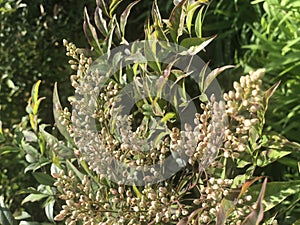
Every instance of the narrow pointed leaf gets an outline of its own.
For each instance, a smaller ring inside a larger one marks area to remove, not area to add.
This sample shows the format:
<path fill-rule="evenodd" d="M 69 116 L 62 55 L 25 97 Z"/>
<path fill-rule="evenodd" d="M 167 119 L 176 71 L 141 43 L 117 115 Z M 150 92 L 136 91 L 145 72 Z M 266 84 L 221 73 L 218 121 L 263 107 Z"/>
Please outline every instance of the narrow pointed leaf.
<path fill-rule="evenodd" d="M 186 20 L 186 24 L 189 34 L 191 34 L 191 30 L 193 18 L 195 12 L 197 8 L 201 7 L 200 6 L 199 2 L 196 2 L 194 3 L 188 7 L 187 12 Z"/>
<path fill-rule="evenodd" d="M 4 202 L 4 197 L 2 196 L 0 196 L 0 224 L 7 225 L 15 225 L 17 224 L 12 214 L 7 207 Z"/>
<path fill-rule="evenodd" d="M 196 35 L 198 38 L 202 38 L 202 28 L 203 12 L 204 6 L 202 6 L 198 13 L 197 18 L 196 16 L 195 27 L 195 31 Z"/>
<path fill-rule="evenodd" d="M 208 75 L 205 79 L 204 84 L 203 92 L 205 92 L 215 78 L 221 73 L 225 70 L 230 68 L 234 68 L 236 66 L 230 65 L 226 65 L 228 66 L 225 66 L 218 68 L 215 69 L 209 74 Z"/>
<path fill-rule="evenodd" d="M 118 6 L 123 0 L 112 0 L 112 1 L 109 7 L 110 12 L 109 13 L 110 17 L 112 17 L 115 10 Z"/>
<path fill-rule="evenodd" d="M 124 38 L 125 34 L 125 29 L 127 22 L 128 17 L 132 8 L 139 2 L 141 1 L 139 0 L 137 0 L 128 5 L 124 12 L 121 14 L 120 21 L 120 26 L 121 32 Z"/>
<path fill-rule="evenodd" d="M 242 225 L 259 225 L 263 218 L 264 212 L 263 199 L 266 191 L 267 183 L 267 178 L 265 178 L 264 182 L 263 182 L 261 190 L 256 203 L 257 207 L 248 215 L 242 223 Z"/>
<path fill-rule="evenodd" d="M 99 51 L 101 48 L 98 38 L 97 33 L 95 28 L 90 22 L 89 16 L 88 13 L 86 6 L 84 9 L 84 21 L 83 26 L 84 32 L 90 45 L 93 47 L 97 48 Z"/>
<path fill-rule="evenodd" d="M 107 23 L 105 19 L 103 17 L 102 10 L 98 7 L 97 7 L 94 13 L 94 19 L 96 26 L 101 33 L 105 38 L 108 32 Z"/>
<path fill-rule="evenodd" d="M 182 0 L 179 4 L 176 5 L 172 11 L 168 21 L 170 29 L 170 33 L 172 38 L 175 43 L 178 43 L 178 37 L 182 35 L 184 23 L 185 22 L 184 17 L 185 19 L 185 13 L 183 9 L 183 5 L 185 4 L 186 0 Z"/>
<path fill-rule="evenodd" d="M 204 50 L 206 46 L 210 44 L 210 43 L 216 36 L 217 35 L 213 36 L 207 40 L 203 42 L 199 45 L 192 46 L 187 50 L 183 51 L 178 54 L 182 55 L 195 55 L 199 53 L 200 51 Z"/>

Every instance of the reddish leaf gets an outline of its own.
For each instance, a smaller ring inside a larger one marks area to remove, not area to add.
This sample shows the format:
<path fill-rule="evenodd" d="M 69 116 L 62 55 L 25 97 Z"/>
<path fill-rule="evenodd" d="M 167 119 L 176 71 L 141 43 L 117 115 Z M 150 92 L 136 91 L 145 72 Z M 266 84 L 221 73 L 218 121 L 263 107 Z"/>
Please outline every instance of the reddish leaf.
<path fill-rule="evenodd" d="M 242 225 L 260 225 L 258 224 L 262 221 L 264 214 L 263 199 L 265 194 L 267 183 L 267 178 L 265 178 L 265 179 L 262 186 L 260 193 L 256 202 L 256 209 L 253 210 L 245 219 L 242 223 Z"/>

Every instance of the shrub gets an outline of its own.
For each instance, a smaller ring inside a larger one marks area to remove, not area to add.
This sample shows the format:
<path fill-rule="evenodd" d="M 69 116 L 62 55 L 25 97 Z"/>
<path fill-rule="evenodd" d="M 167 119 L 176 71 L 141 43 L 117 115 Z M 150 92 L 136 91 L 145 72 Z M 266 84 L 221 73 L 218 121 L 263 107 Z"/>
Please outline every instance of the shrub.
<path fill-rule="evenodd" d="M 128 44 L 126 36 L 126 24 L 130 11 L 139 1 L 131 2 L 118 18 L 114 12 L 121 1 L 111 1 L 109 5 L 100 0 L 97 4 L 93 23 L 86 8 L 84 15 L 84 31 L 92 49 L 81 49 L 71 42 L 64 41 L 74 74 L 70 78 L 76 94 L 68 98 L 73 109 L 62 108 L 56 84 L 53 93 L 53 112 L 57 124 L 52 132 L 39 118 L 39 106 L 43 99 L 38 96 L 40 81 L 34 85 L 26 109 L 30 126 L 21 130 L 23 138 L 17 143 L 24 151 L 27 162 L 26 172 L 31 172 L 40 185 L 28 190 L 23 204 L 42 200 L 48 221 L 69 224 L 235 224 L 277 224 L 276 212 L 287 198 L 294 198 L 300 185 L 299 180 L 277 181 L 264 177 L 265 168 L 295 152 L 300 146 L 273 132 L 265 131 L 265 116 L 269 101 L 279 84 L 278 82 L 265 92 L 261 87 L 265 69 L 254 70 L 233 83 L 233 89 L 222 95 L 216 91 L 215 77 L 230 66 L 221 67 L 209 72 L 208 65 L 197 61 L 197 56 L 215 37 L 202 37 L 202 24 L 206 1 L 182 1 L 175 5 L 168 19 L 162 19 L 157 2 L 153 3 L 151 18 L 145 26 L 145 41 Z M 294 208 L 298 201 L 295 197 L 289 210 Z M 184 115 L 186 109 L 192 113 Z M 197 73 L 197 66 L 202 68 Z M 0 217 L 2 222 L 7 217 Z"/>

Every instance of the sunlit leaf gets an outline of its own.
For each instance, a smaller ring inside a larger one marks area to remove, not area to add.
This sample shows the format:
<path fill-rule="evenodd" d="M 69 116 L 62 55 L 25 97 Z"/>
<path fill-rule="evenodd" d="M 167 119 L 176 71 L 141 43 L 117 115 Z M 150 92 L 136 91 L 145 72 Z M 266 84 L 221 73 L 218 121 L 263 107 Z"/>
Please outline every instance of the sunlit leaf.
<path fill-rule="evenodd" d="M 182 0 L 181 2 L 174 7 L 169 18 L 168 23 L 169 21 L 170 33 L 172 38 L 175 43 L 178 43 L 178 38 L 182 35 L 184 23 L 185 13 L 183 9 L 183 5 L 185 4 L 186 0 Z"/>
<path fill-rule="evenodd" d="M 53 214 L 54 212 L 54 208 L 55 200 L 51 195 L 46 201 L 44 204 L 45 209 L 45 213 L 49 221 L 54 222 Z"/>
<path fill-rule="evenodd" d="M 35 202 L 47 197 L 49 196 L 47 194 L 43 194 L 41 193 L 39 194 L 30 194 L 24 198 L 21 204 L 23 205 L 24 204 L 28 202 Z"/>
<path fill-rule="evenodd" d="M 132 8 L 133 7 L 139 2 L 141 1 L 139 0 L 137 0 L 129 4 L 122 14 L 121 13 L 120 22 L 120 26 L 121 32 L 124 38 L 125 34 L 125 29 L 127 22 L 128 17 Z"/>
<path fill-rule="evenodd" d="M 195 25 L 195 31 L 196 35 L 198 38 L 202 38 L 202 27 L 203 15 L 203 11 L 204 7 L 203 5 L 200 9 L 196 18 Z"/>
<path fill-rule="evenodd" d="M 214 36 L 212 37 L 207 40 L 203 42 L 199 45 L 189 47 L 188 50 L 185 50 L 179 53 L 181 55 L 195 55 L 199 53 L 201 51 L 205 49 L 205 47 L 217 36 Z"/>
<path fill-rule="evenodd" d="M 110 17 L 112 17 L 115 10 L 118 6 L 123 0 L 112 0 L 111 5 L 110 3 L 109 8 L 110 12 L 109 13 Z"/>
<path fill-rule="evenodd" d="M 205 79 L 204 84 L 204 86 L 202 92 L 205 92 L 215 78 L 221 73 L 225 70 L 230 68 L 234 68 L 234 66 L 232 65 L 228 65 L 226 66 L 222 66 L 224 67 L 217 68 L 210 72 Z"/>
<path fill-rule="evenodd" d="M 2 196 L 0 196 L 0 224 L 7 225 L 16 225 L 17 223 L 14 219 L 13 215 L 12 214 L 9 210 L 5 204 L 4 199 L 4 197 Z"/>
<path fill-rule="evenodd" d="M 186 24 L 189 34 L 191 34 L 192 21 L 193 19 L 194 13 L 199 6 L 200 8 L 200 2 L 195 2 L 195 3 L 188 5 L 187 12 L 186 20 Z"/>
<path fill-rule="evenodd" d="M 83 29 L 87 39 L 90 45 L 94 47 L 99 51 L 102 49 L 99 42 L 97 33 L 95 28 L 90 22 L 89 16 L 88 13 L 86 6 L 84 9 L 84 18 Z"/>
<path fill-rule="evenodd" d="M 261 187 L 261 189 L 257 200 L 255 204 L 256 204 L 256 208 L 248 215 L 242 223 L 242 225 L 259 225 L 262 220 L 264 215 L 264 211 L 263 200 L 265 195 L 267 184 L 267 179 L 266 177 Z"/>
<path fill-rule="evenodd" d="M 95 24 L 98 29 L 102 34 L 105 38 L 106 37 L 108 32 L 107 23 L 105 19 L 103 18 L 102 11 L 99 7 L 97 7 L 94 13 L 94 18 Z"/>
<path fill-rule="evenodd" d="M 299 192 L 300 185 L 300 181 L 298 180 L 296 181 L 280 181 L 270 182 L 268 183 L 263 202 L 265 210 L 266 211 L 267 211 L 278 205 L 283 202 L 286 198 Z M 249 194 L 250 194 L 254 197 L 258 196 L 259 190 L 261 190 L 262 186 L 262 184 L 257 184 L 249 188 Z"/>

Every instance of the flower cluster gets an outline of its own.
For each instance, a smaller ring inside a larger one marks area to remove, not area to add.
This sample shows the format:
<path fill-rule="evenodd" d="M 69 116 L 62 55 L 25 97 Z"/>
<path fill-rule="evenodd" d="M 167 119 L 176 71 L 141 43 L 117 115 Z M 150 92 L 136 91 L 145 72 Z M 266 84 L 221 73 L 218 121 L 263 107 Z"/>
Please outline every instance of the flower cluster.
<path fill-rule="evenodd" d="M 189 213 L 184 207 L 184 205 L 179 203 L 177 193 L 169 187 L 165 186 L 157 186 L 153 187 L 148 185 L 140 192 L 137 187 L 131 188 L 120 184 L 115 187 L 109 187 L 106 185 L 92 186 L 96 184 L 84 176 L 81 182 L 76 178 L 72 172 L 65 174 L 62 171 L 56 178 L 55 186 L 63 193 L 60 198 L 64 200 L 65 204 L 60 212 L 55 218 L 56 221 L 61 221 L 65 219 L 65 224 L 76 224 L 77 221 L 83 221 L 84 225 L 101 224 L 136 225 L 145 223 L 151 221 L 155 223 L 161 222 L 166 223 L 172 221 L 178 221 L 181 215 L 185 216 Z"/>
<path fill-rule="evenodd" d="M 74 44 L 64 41 L 68 55 L 75 59 L 70 61 L 73 69 L 77 70 L 77 74 L 71 76 L 72 85 L 75 89 L 75 97 L 71 104 L 73 109 L 71 114 L 65 109 L 60 119 L 74 139 L 81 156 L 95 174 L 94 178 L 89 180 L 86 175 L 80 183 L 72 173 L 59 175 L 55 184 L 62 194 L 60 198 L 66 202 L 61 212 L 56 216 L 55 220 L 65 220 L 65 224 L 75 224 L 78 220 L 86 224 L 120 224 L 169 223 L 174 224 L 191 215 L 191 224 L 209 224 L 215 222 L 222 210 L 222 203 L 232 192 L 231 187 L 234 180 L 218 178 L 215 173 L 211 178 L 204 178 L 203 174 L 212 175 L 206 168 L 214 168 L 222 166 L 222 159 L 230 157 L 235 158 L 248 149 L 250 132 L 259 124 L 263 123 L 260 112 L 263 108 L 263 93 L 261 89 L 261 81 L 264 71 L 260 70 L 253 72 L 241 77 L 239 82 L 234 82 L 234 90 L 224 94 L 222 101 L 217 101 L 212 94 L 208 103 L 200 103 L 201 112 L 196 113 L 193 124 L 185 124 L 180 128 L 173 126 L 163 125 L 152 116 L 144 117 L 136 124 L 134 112 L 124 115 L 122 105 L 122 86 L 115 79 L 111 79 L 109 68 L 89 70 L 92 60 L 79 53 Z M 229 224 L 241 224 L 244 219 L 252 210 L 252 196 L 245 194 L 237 199 L 234 209 L 226 219 Z M 163 163 L 172 158 L 171 162 L 176 164 L 170 167 Z M 168 171 L 174 172 L 171 176 L 167 175 Z M 191 191 L 196 195 L 191 197 Z"/>
<path fill-rule="evenodd" d="M 264 74 L 264 69 L 260 69 L 254 72 L 250 72 L 249 75 L 244 76 L 240 77 L 240 82 L 234 82 L 233 84 L 235 91 L 229 91 L 228 93 L 224 93 L 224 99 L 226 103 L 226 113 L 228 117 L 229 122 L 227 128 L 224 133 L 224 157 L 227 158 L 229 157 L 238 158 L 241 153 L 246 151 L 250 133 L 251 129 L 255 129 L 256 125 L 264 123 L 261 120 L 259 113 L 263 106 L 263 91 L 261 90 L 262 78 Z"/>

